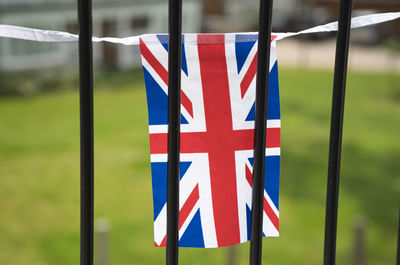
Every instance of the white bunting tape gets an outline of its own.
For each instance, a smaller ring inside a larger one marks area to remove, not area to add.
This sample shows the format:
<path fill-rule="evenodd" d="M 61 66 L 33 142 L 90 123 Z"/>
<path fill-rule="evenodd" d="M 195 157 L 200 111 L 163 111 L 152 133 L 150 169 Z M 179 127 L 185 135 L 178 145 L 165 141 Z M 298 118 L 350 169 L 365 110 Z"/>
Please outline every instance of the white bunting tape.
<path fill-rule="evenodd" d="M 79 40 L 77 35 L 66 32 L 36 29 L 16 26 L 8 25 L 0 25 L 0 37 L 12 38 L 42 42 L 71 42 Z M 357 28 L 381 23 L 400 18 L 400 12 L 391 12 L 387 13 L 373 14 L 352 18 L 351 28 Z M 328 32 L 337 31 L 338 27 L 338 22 L 333 22 L 327 24 L 318 26 L 298 32 L 274 33 L 272 34 L 277 36 L 276 40 L 280 40 L 289 37 L 304 34 L 323 32 Z M 107 42 L 126 45 L 138 45 L 140 37 L 144 35 L 142 35 L 121 38 L 103 37 L 105 38 L 93 37 L 93 42 Z M 245 34 L 258 34 L 255 32 L 250 33 L 242 33 Z M 188 36 L 193 34 L 184 34 Z"/>
<path fill-rule="evenodd" d="M 352 18 L 351 23 L 351 28 L 358 28 L 362 27 L 381 23 L 393 20 L 400 18 L 400 12 L 390 12 L 386 13 L 383 13 L 366 15 Z M 277 33 L 277 41 L 284 38 L 304 34 L 324 32 L 330 32 L 338 30 L 338 22 L 333 22 L 327 24 L 318 26 L 301 31 L 297 32 Z"/>

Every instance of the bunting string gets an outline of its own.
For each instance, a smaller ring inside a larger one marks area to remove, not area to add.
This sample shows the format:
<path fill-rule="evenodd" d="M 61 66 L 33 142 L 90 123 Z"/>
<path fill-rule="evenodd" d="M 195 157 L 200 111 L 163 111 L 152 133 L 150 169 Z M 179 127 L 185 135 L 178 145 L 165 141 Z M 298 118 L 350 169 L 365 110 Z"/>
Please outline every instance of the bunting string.
<path fill-rule="evenodd" d="M 73 42 L 78 41 L 79 37 L 78 35 L 60 31 L 45 30 L 9 25 L 0 24 L 0 37 L 19 39 L 41 42 Z M 400 12 L 388 12 L 386 13 L 380 13 L 361 16 L 352 18 L 351 28 L 358 28 L 386 22 L 400 18 Z M 321 25 L 297 32 L 273 33 L 272 34 L 277 36 L 275 40 L 281 40 L 285 38 L 305 34 L 337 31 L 338 27 L 338 21 L 322 25 Z M 144 35 L 140 35 L 121 38 L 109 37 L 93 37 L 93 42 L 106 42 L 127 45 L 139 45 L 140 38 L 146 35 L 153 35 L 151 34 L 146 34 Z M 185 44 L 190 44 L 191 39 L 196 45 L 196 38 L 190 37 L 198 34 L 186 34 L 188 42 L 185 38 Z M 259 34 L 256 32 L 248 32 L 239 34 L 250 35 Z M 225 42 L 234 41 L 234 38 L 226 38 Z M 229 33 L 233 35 L 239 33 Z M 242 41 L 246 41 L 245 37 Z"/>

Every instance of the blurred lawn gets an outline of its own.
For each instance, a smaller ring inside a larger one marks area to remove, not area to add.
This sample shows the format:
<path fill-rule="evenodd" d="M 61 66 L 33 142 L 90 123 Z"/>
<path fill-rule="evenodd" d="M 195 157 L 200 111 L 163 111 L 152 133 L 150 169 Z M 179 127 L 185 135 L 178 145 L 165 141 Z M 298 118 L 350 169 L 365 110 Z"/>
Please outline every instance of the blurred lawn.
<path fill-rule="evenodd" d="M 78 95 L 76 91 L 50 93 L 28 97 L 7 97 L 0 100 L 0 264 L 26 265 L 31 264 L 77 265 L 79 260 L 79 132 Z M 337 254 L 337 264 L 352 264 L 353 225 L 356 218 L 361 215 L 367 222 L 366 244 L 368 264 L 395 264 L 398 210 L 400 195 L 400 77 L 391 74 L 349 73 L 345 117 Z M 153 222 L 148 142 L 146 101 L 142 78 L 139 72 L 109 74 L 96 78 L 95 99 L 95 217 L 108 217 L 111 223 L 110 246 L 110 265 L 147 264 L 164 264 L 165 256 L 164 249 L 154 248 L 152 230 Z M 326 184 L 332 77 L 332 72 L 291 69 L 280 69 L 280 80 L 282 115 L 282 150 L 280 210 L 280 238 L 266 238 L 263 242 L 265 264 L 285 265 L 322 264 Z M 228 248 L 216 249 L 180 249 L 180 264 L 226 264 Z M 239 264 L 248 264 L 248 243 L 239 247 Z"/>

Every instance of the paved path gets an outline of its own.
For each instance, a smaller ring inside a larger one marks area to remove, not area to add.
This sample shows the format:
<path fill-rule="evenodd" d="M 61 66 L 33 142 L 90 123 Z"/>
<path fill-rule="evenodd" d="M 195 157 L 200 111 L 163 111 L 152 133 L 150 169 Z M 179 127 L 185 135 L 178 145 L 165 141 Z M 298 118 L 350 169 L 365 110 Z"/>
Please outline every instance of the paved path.
<path fill-rule="evenodd" d="M 282 66 L 305 67 L 314 68 L 333 69 L 334 64 L 335 46 L 335 40 L 319 41 L 302 41 L 294 39 L 285 39 L 277 42 L 278 63 Z M 390 71 L 400 73 L 400 53 L 394 53 L 380 47 L 366 47 L 350 44 L 349 65 L 349 69 L 359 71 Z"/>

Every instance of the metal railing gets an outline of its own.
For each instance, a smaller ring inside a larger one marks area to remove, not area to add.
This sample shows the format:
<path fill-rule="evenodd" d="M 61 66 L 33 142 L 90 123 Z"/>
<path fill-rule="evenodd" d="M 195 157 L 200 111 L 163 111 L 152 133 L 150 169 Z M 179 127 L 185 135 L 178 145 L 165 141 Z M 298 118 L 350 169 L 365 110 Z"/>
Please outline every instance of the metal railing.
<path fill-rule="evenodd" d="M 92 46 L 92 9 L 91 0 L 78 0 L 80 89 L 81 175 L 81 265 L 93 265 L 93 216 L 94 186 L 93 141 L 93 81 Z M 181 48 L 182 0 L 169 0 L 169 43 L 168 60 L 168 133 L 167 222 L 166 265 L 178 265 L 178 252 L 179 192 L 179 154 L 180 132 L 180 90 Z M 352 0 L 340 0 L 339 27 L 337 38 L 332 105 L 327 190 L 324 256 L 323 265 L 335 265 L 340 167 L 346 80 L 352 6 Z M 260 0 L 256 94 L 254 169 L 252 193 L 252 213 L 250 255 L 250 265 L 260 265 L 262 260 L 262 219 L 265 158 L 266 125 L 269 77 L 267 73 L 269 66 L 272 8 L 274 0 Z M 400 228 L 397 250 L 397 264 L 400 264 L 399 246 L 400 242 Z"/>

